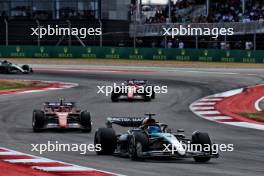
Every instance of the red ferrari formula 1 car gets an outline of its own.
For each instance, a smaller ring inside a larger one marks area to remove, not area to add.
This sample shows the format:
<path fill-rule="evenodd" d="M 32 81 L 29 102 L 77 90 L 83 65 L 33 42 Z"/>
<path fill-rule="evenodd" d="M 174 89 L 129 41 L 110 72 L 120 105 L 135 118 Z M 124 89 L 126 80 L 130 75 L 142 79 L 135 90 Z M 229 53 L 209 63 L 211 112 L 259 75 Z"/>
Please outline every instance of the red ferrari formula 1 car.
<path fill-rule="evenodd" d="M 148 84 L 149 83 L 145 80 L 137 80 L 134 79 L 126 81 L 119 86 L 115 86 L 111 94 L 111 98 L 112 102 L 116 102 L 120 100 L 129 100 L 127 101 L 135 100 L 139 100 L 150 101 L 155 98 L 155 94 L 153 86 Z"/>
<path fill-rule="evenodd" d="M 83 132 L 91 132 L 92 128 L 91 117 L 90 113 L 91 112 L 78 110 L 74 102 L 66 102 L 62 99 L 58 102 L 45 102 L 42 110 L 34 110 L 33 113 L 32 123 L 33 131 L 36 132 L 40 132 L 44 130 L 45 129 L 79 129 Z"/>

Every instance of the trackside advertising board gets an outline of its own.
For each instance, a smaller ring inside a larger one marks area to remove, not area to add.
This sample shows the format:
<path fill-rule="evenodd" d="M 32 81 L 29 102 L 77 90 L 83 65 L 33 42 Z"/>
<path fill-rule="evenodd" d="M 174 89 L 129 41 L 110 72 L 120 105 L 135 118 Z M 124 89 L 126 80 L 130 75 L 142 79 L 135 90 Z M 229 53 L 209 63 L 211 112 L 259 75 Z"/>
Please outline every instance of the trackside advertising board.
<path fill-rule="evenodd" d="M 81 58 L 92 59 L 96 58 L 101 59 L 120 59 L 143 60 L 165 60 L 188 61 L 193 61 L 216 62 L 229 62 L 252 63 L 264 63 L 264 51 L 238 50 L 223 50 L 201 49 L 176 49 L 142 48 L 113 47 L 84 47 L 74 46 L 70 47 L 64 46 L 22 46 L 0 46 L 0 57 L 11 58 Z"/>

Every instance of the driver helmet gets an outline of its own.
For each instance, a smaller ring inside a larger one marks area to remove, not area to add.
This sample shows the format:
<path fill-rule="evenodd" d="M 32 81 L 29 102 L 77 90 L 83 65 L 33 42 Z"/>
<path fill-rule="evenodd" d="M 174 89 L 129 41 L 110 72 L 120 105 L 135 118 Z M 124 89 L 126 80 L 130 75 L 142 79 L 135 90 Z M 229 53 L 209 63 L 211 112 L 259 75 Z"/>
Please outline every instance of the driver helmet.
<path fill-rule="evenodd" d="M 143 121 L 143 125 L 148 125 L 157 123 L 156 122 L 156 120 L 152 118 L 147 117 L 147 119 L 146 117 Z"/>
<path fill-rule="evenodd" d="M 160 133 L 161 131 L 160 126 L 156 125 L 151 125 L 149 126 L 148 126 L 147 130 L 149 134 L 156 133 Z"/>

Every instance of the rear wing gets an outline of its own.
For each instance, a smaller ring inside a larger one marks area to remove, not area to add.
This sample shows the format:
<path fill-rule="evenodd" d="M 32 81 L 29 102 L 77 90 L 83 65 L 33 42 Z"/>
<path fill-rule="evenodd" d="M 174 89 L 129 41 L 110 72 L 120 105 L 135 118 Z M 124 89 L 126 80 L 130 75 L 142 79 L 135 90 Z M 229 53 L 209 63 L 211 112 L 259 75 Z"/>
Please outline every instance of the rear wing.
<path fill-rule="evenodd" d="M 136 84 L 145 84 L 149 81 L 145 80 L 137 80 L 131 79 L 133 80 L 126 80 L 125 82 L 127 83 L 132 82 Z"/>
<path fill-rule="evenodd" d="M 50 107 L 55 106 L 59 106 L 62 104 L 59 102 L 44 102 L 43 105 L 46 106 Z M 75 102 L 63 102 L 63 106 L 75 106 Z"/>
<path fill-rule="evenodd" d="M 110 128 L 112 128 L 112 124 L 114 124 L 124 127 L 137 127 L 141 126 L 143 121 L 146 118 L 144 117 L 108 117 L 106 120 L 106 126 Z"/>

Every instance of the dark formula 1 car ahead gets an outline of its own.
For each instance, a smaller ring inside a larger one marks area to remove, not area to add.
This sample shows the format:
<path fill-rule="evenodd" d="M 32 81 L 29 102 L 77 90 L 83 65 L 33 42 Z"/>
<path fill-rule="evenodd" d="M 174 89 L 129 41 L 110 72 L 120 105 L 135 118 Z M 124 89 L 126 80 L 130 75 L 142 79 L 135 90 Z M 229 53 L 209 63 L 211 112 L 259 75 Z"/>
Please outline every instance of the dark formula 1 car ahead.
<path fill-rule="evenodd" d="M 58 102 L 48 102 L 44 103 L 44 106 L 42 110 L 34 110 L 33 113 L 32 124 L 34 133 L 35 132 L 40 132 L 44 130 L 45 129 L 79 129 L 83 132 L 91 132 L 92 128 L 92 126 L 90 112 L 84 111 L 77 109 L 74 102 L 66 102 L 62 99 Z"/>
<path fill-rule="evenodd" d="M 155 92 L 153 86 L 149 85 L 147 81 L 145 80 L 139 80 L 131 79 L 133 80 L 129 80 L 122 83 L 122 85 L 114 87 L 112 92 L 111 95 L 111 100 L 114 102 L 116 102 L 120 100 L 137 100 L 142 99 L 145 101 L 150 101 L 155 98 Z"/>
<path fill-rule="evenodd" d="M 166 124 L 159 123 L 151 117 L 155 114 L 145 114 L 149 117 L 135 117 L 131 118 L 121 117 L 107 117 L 107 128 L 100 128 L 96 131 L 95 135 L 94 144 L 101 144 L 101 151 L 98 151 L 97 154 L 102 155 L 110 155 L 115 154 L 121 156 L 127 156 L 133 160 L 142 160 L 148 158 L 162 157 L 173 158 L 185 158 L 192 157 L 195 161 L 200 162 L 206 162 L 213 158 L 218 158 L 218 152 L 213 153 L 211 149 L 212 143 L 207 133 L 197 132 L 199 131 L 193 132 L 191 140 L 184 137 L 183 130 L 178 130 L 178 132 L 174 134 L 169 131 Z M 112 128 L 112 124 L 116 124 L 125 127 L 135 127 L 122 134 L 116 134 L 114 129 Z M 185 147 L 187 146 L 194 146 L 197 148 Z"/>
<path fill-rule="evenodd" d="M 5 60 L 4 61 L 0 61 L 0 73 L 10 74 L 13 73 L 21 73 L 25 74 L 32 73 L 33 71 L 33 69 L 28 66 L 30 65 L 24 65 L 20 66 L 16 64 L 11 63 Z"/>

